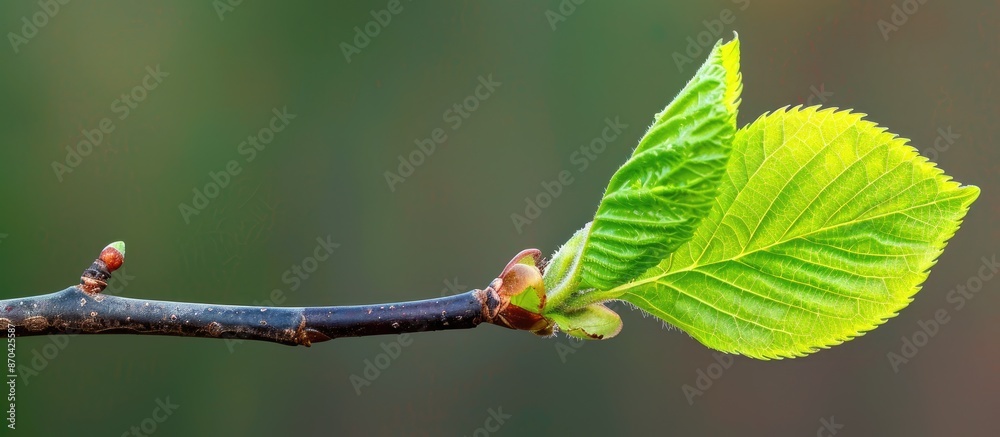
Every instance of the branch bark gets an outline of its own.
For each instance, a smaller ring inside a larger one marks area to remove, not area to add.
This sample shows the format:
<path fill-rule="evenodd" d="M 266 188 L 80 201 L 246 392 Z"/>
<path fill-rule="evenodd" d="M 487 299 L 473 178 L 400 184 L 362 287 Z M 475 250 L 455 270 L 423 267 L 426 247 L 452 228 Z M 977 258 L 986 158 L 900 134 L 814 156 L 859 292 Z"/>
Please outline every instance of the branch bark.
<path fill-rule="evenodd" d="M 102 294 L 113 271 L 124 263 L 124 244 L 119 242 L 108 246 L 81 277 L 81 284 L 50 294 L 20 298 L 0 300 L 0 327 L 14 326 L 16 336 L 21 337 L 61 333 L 84 334 L 131 334 L 240 339 L 266 341 L 289 345 L 308 345 L 337 338 L 430 331 L 473 328 L 484 322 L 515 329 L 530 330 L 539 334 L 551 334 L 553 324 L 543 317 L 510 304 L 510 297 L 530 286 L 541 287 L 541 275 L 538 264 L 529 267 L 517 261 L 531 257 L 537 264 L 539 251 L 532 249 L 520 253 L 487 288 L 441 298 L 407 302 L 351 306 L 305 307 L 273 307 L 222 305 L 127 298 Z"/>
<path fill-rule="evenodd" d="M 419 301 L 373 305 L 317 307 L 274 307 L 222 305 L 137 299 L 85 292 L 77 285 L 52 294 L 0 301 L 0 327 L 14 326 L 17 337 L 62 333 L 89 334 L 137 334 L 242 339 L 267 341 L 289 345 L 308 345 L 336 338 L 439 330 L 472 328 L 489 319 L 483 315 L 499 306 L 500 299 L 490 297 L 495 291 L 475 290 L 453 296 Z"/>

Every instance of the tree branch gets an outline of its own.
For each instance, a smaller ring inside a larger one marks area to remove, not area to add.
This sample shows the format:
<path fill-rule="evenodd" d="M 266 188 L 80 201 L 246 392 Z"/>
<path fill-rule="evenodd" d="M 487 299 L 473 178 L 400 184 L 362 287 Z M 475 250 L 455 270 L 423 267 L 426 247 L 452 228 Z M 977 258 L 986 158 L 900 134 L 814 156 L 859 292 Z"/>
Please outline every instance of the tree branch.
<path fill-rule="evenodd" d="M 0 301 L 0 326 L 15 325 L 15 335 L 20 337 L 58 333 L 99 334 L 138 334 L 240 339 L 269 341 L 289 345 L 307 345 L 335 338 L 426 331 L 473 328 L 484 321 L 485 292 L 477 290 L 438 299 L 378 305 L 316 307 L 270 307 L 221 305 L 136 299 L 88 293 L 76 285 L 52 294 Z"/>
<path fill-rule="evenodd" d="M 0 300 L 0 327 L 15 326 L 15 336 L 23 337 L 59 333 L 90 334 L 134 334 L 258 340 L 290 345 L 308 345 L 336 338 L 429 331 L 473 328 L 484 322 L 515 329 L 525 329 L 541 334 L 551 334 L 553 326 L 550 321 L 509 304 L 511 296 L 531 285 L 540 285 L 540 269 L 525 275 L 526 265 L 515 262 L 528 256 L 539 261 L 537 249 L 520 253 L 487 288 L 441 298 L 408 302 L 352 306 L 308 307 L 272 307 L 221 305 L 126 298 L 102 294 L 113 271 L 124 263 L 124 243 L 117 242 L 107 246 L 81 278 L 81 284 L 55 293 L 30 297 Z"/>

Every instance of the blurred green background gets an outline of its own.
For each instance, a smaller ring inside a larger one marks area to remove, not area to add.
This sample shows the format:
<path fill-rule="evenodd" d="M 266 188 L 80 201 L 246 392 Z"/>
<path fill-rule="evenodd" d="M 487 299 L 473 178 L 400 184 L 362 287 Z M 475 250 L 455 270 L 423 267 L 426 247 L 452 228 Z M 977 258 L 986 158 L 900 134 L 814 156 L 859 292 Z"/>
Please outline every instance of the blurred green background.
<path fill-rule="evenodd" d="M 911 307 L 864 337 L 803 359 L 765 362 L 738 357 L 719 375 L 714 354 L 686 335 L 620 305 L 626 327 L 617 340 L 575 345 L 563 337 L 546 340 L 489 326 L 470 331 L 418 334 L 360 394 L 352 383 L 395 337 L 343 339 L 309 348 L 164 337 L 110 336 L 27 338 L 17 341 L 18 382 L 16 431 L 25 435 L 122 435 L 135 426 L 163 435 L 646 435 L 816 435 L 833 417 L 838 435 L 995 435 L 996 398 L 1000 388 L 996 282 L 989 282 L 960 310 L 946 300 L 949 291 L 975 277 L 982 260 L 1000 249 L 997 120 L 1000 6 L 994 1 L 926 2 L 885 38 L 877 22 L 892 23 L 893 7 L 917 1 L 769 2 L 754 0 L 687 2 L 456 1 L 399 3 L 396 13 L 381 13 L 391 2 L 172 2 L 3 2 L 0 23 L 9 46 L 0 47 L 0 127 L 3 135 L 0 237 L 1 298 L 57 291 L 73 283 L 108 241 L 126 240 L 129 258 L 112 287 L 123 296 L 253 305 L 277 294 L 291 307 L 407 300 L 484 287 L 519 249 L 537 247 L 550 254 L 591 217 L 608 178 L 629 154 L 648 124 L 704 60 L 698 34 L 740 32 L 745 86 L 739 124 L 786 104 L 821 104 L 855 109 L 906 138 L 959 181 L 980 186 L 984 191 Z M 915 357 L 894 371 L 886 356 L 943 307 L 952 317 Z M 517 229 L 510 218 L 565 169 L 574 179 L 533 222 Z M 438 127 L 448 136 L 410 175 L 390 188 L 385 176 Z M 584 169 L 570 159 L 615 116 L 629 127 Z M 239 144 L 269 125 L 283 107 L 296 116 L 249 163 Z M 232 160 L 240 169 L 195 216 L 180 213 Z M 341 245 L 298 284 L 286 273 L 314 254 L 319 237 Z M 488 77 L 501 84 L 458 124 L 449 110 L 468 99 Z M 66 154 L 107 118 L 115 129 L 78 162 Z M 378 34 L 346 57 L 344 49 L 366 25 Z M 698 387 L 699 372 L 713 373 L 712 385 L 689 401 L 683 386 Z M 949 129 L 960 137 L 936 151 L 935 140 Z M 179 405 L 169 416 L 154 412 L 157 401 Z M 41 12 L 35 32 L 24 23 Z M 675 63 L 690 48 L 692 64 Z M 159 66 L 160 81 L 145 77 Z"/>

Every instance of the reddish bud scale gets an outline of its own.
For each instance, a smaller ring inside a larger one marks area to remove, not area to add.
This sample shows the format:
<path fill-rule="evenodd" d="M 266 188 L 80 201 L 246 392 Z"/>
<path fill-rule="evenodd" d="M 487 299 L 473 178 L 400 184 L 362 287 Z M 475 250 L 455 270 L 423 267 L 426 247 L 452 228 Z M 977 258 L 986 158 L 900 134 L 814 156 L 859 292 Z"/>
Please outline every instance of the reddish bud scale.
<path fill-rule="evenodd" d="M 539 310 L 544 307 L 546 298 L 543 277 L 541 272 L 544 267 L 540 251 L 536 249 L 527 249 L 517 254 L 506 266 L 499 277 L 492 281 L 486 291 L 485 300 L 493 297 L 500 302 L 493 304 L 489 301 L 485 302 L 484 309 L 488 322 L 501 326 L 517 330 L 527 330 L 541 336 L 549 336 L 553 334 L 555 323 L 537 312 L 523 308 L 511 303 L 511 298 L 525 292 L 530 288 L 538 295 L 539 305 Z M 490 308 L 496 308 L 495 313 L 491 313 Z"/>
<path fill-rule="evenodd" d="M 107 286 L 107 282 L 111 277 L 111 273 L 120 268 L 124 260 L 124 243 L 119 241 L 111 244 L 104 248 L 97 259 L 93 262 L 91 266 L 84 271 L 81 278 L 80 288 L 87 293 L 96 294 L 102 292 Z"/>
<path fill-rule="evenodd" d="M 114 247 L 109 246 L 104 248 L 99 257 L 100 260 L 104 262 L 109 273 L 113 272 L 123 265 L 124 258 L 123 254 Z"/>

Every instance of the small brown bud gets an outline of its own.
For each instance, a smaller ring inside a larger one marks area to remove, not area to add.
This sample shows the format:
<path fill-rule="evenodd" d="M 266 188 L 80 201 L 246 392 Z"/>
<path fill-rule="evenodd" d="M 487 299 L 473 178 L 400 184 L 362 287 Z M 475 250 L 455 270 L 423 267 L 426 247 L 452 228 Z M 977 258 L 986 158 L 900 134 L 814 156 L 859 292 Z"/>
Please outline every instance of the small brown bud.
<path fill-rule="evenodd" d="M 119 268 L 120 268 L 124 261 L 124 243 L 119 241 L 108 245 L 108 246 L 103 249 L 99 257 L 105 264 L 109 273 L 113 272 Z"/>

